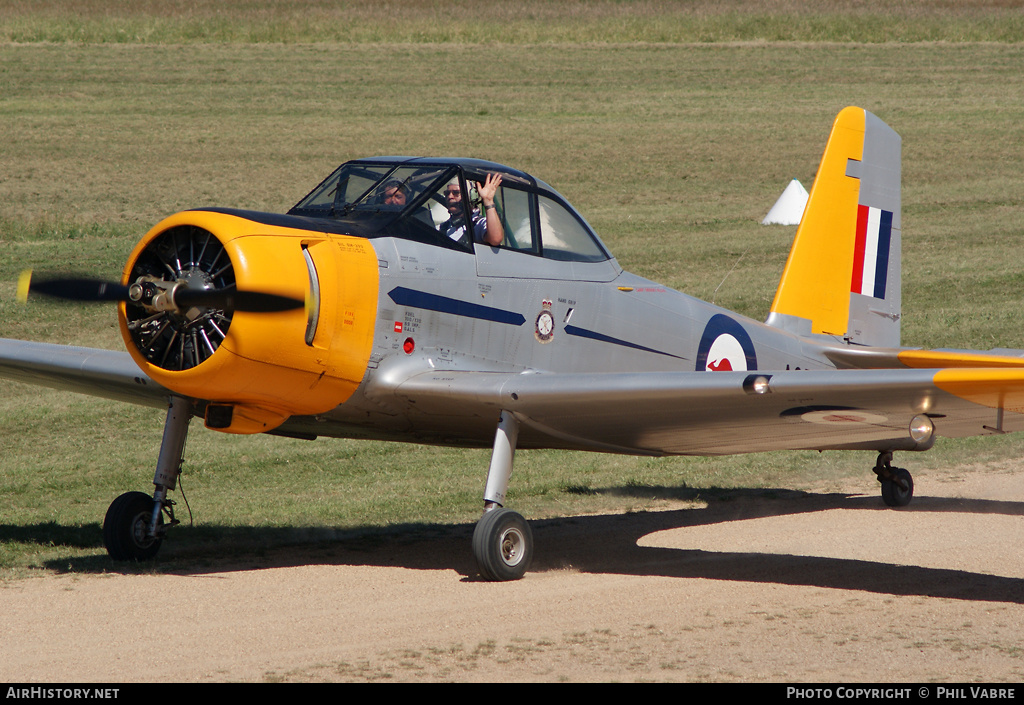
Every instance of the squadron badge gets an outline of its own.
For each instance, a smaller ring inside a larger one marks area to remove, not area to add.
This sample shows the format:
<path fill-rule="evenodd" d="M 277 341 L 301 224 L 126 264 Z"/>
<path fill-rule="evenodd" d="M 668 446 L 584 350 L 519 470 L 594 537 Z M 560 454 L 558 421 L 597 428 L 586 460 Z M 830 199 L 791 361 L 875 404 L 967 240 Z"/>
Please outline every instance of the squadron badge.
<path fill-rule="evenodd" d="M 552 302 L 546 299 L 542 301 L 542 311 L 537 315 L 535 326 L 535 336 L 538 341 L 542 343 L 550 342 L 552 338 L 554 330 L 554 320 L 551 312 Z"/>

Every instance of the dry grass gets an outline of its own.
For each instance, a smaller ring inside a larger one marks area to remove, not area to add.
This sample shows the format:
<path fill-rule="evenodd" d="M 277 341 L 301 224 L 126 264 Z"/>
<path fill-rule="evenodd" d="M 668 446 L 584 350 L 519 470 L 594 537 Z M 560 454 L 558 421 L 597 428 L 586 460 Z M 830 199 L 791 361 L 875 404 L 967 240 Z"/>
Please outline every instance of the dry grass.
<path fill-rule="evenodd" d="M 48 1 L 6 0 L 0 3 L 0 42 L 169 43 L 194 42 L 469 43 L 636 42 L 823 41 L 889 42 L 896 41 L 980 41 L 1019 42 L 1024 35 L 1020 0 L 914 0 L 897 3 L 874 0 L 843 2 L 835 0 L 741 0 L 725 3 L 714 0 L 672 1 L 571 0 L 557 3 L 540 0 L 516 0 L 500 3 L 471 0 L 393 0 L 371 3 L 349 1 L 213 0 L 52 0 Z"/>
<path fill-rule="evenodd" d="M 1011 323 L 1020 267 L 1015 243 L 1023 226 L 1021 208 L 1024 125 L 1020 103 L 1024 49 L 1017 45 L 743 46 L 487 47 L 415 45 L 333 46 L 151 46 L 0 46 L 4 90 L 0 105 L 0 129 L 6 145 L 0 156 L 0 213 L 9 260 L 0 270 L 11 287 L 18 267 L 64 260 L 76 267 L 117 274 L 132 240 L 160 218 L 179 209 L 212 204 L 283 212 L 342 160 L 380 153 L 453 154 L 488 158 L 528 170 L 561 190 L 586 215 L 627 269 L 757 318 L 765 316 L 793 232 L 756 224 L 792 177 L 810 185 L 832 117 L 846 104 L 860 104 L 883 117 L 904 135 L 906 344 L 1024 347 L 1024 332 Z M 7 335 L 23 334 L 16 313 L 6 317 Z M 950 260 L 949 242 L 963 243 L 964 250 Z"/>

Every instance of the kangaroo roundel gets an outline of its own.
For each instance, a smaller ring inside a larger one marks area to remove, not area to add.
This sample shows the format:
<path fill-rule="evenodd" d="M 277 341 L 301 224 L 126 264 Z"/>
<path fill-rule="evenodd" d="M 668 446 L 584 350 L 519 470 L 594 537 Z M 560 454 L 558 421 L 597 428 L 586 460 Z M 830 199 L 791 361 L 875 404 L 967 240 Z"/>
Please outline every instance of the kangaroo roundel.
<path fill-rule="evenodd" d="M 710 319 L 705 328 L 699 344 L 696 365 L 696 371 L 744 371 L 757 369 L 756 355 L 753 344 L 749 335 L 737 321 L 723 314 L 717 314 Z"/>

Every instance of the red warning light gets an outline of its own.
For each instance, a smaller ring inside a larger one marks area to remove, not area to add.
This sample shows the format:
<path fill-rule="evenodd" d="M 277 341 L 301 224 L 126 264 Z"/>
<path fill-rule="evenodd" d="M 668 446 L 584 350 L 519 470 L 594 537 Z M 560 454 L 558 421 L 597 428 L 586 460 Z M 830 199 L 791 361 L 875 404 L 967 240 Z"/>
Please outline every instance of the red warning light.
<path fill-rule="evenodd" d="M 403 349 L 406 354 L 411 354 L 415 348 L 415 344 L 412 338 L 407 338 L 403 344 Z"/>

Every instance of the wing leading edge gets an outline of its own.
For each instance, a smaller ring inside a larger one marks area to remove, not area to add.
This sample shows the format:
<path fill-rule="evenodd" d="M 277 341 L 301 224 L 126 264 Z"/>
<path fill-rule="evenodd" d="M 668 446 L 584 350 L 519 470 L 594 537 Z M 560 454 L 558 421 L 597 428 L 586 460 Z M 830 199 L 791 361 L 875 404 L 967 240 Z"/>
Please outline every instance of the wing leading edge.
<path fill-rule="evenodd" d="M 142 373 L 128 353 L 8 339 L 0 339 L 0 377 L 35 385 L 43 386 L 156 408 L 165 408 L 171 392 Z"/>

